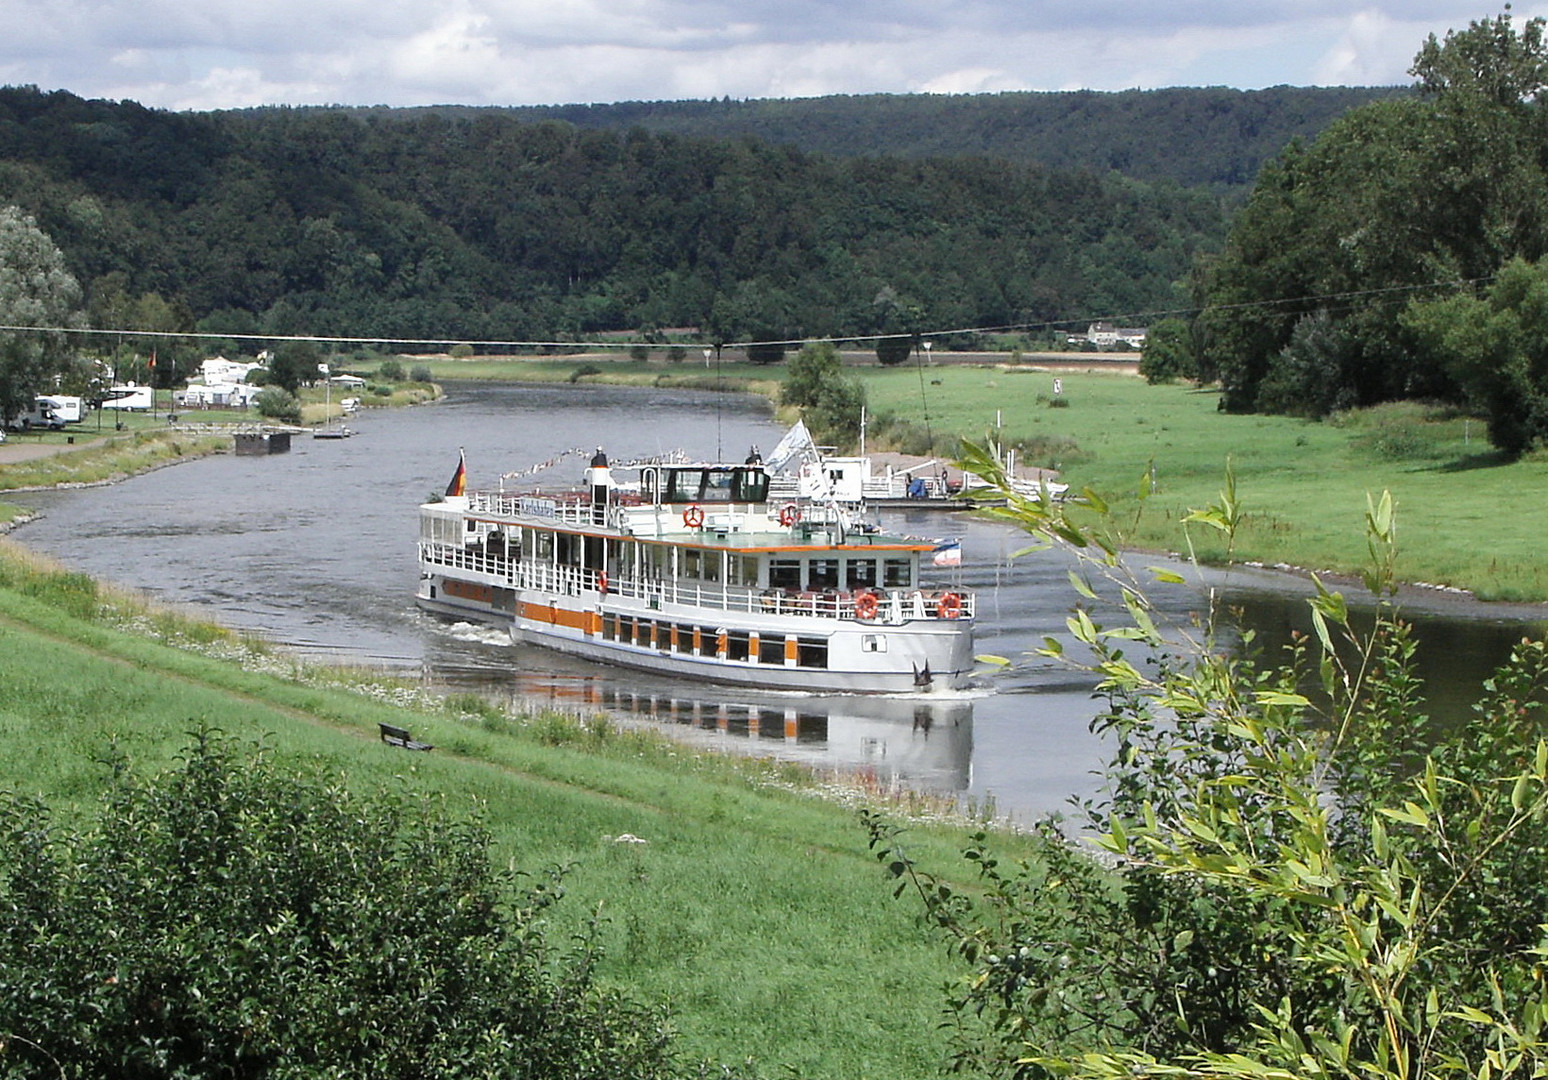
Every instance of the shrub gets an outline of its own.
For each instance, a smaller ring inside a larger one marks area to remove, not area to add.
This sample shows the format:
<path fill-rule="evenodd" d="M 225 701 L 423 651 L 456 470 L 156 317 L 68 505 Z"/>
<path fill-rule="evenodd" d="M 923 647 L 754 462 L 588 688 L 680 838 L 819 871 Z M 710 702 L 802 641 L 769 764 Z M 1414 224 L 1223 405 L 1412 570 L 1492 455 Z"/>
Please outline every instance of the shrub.
<path fill-rule="evenodd" d="M 1062 503 L 1045 505 L 1015 495 L 989 449 L 969 446 L 963 465 L 1006 494 L 1005 515 L 1080 558 L 1072 579 L 1085 600 L 1068 623 L 1082 655 L 1071 659 L 1052 637 L 1040 654 L 1095 676 L 1102 707 L 1092 724 L 1113 746 L 1104 798 L 1083 806 L 1084 831 L 1104 850 L 1104 866 L 1051 822 L 1040 829 L 1041 860 L 1002 866 L 980 832 L 963 852 L 980 880 L 967 890 L 920 871 L 901 846 L 897 829 L 870 814 L 871 841 L 903 892 L 912 890 L 971 970 L 949 992 L 959 1071 L 1003 1076 L 1252 1078 L 1306 1076 L 1407 1080 L 1460 1076 L 1540 1076 L 1548 1069 L 1542 926 L 1548 899 L 1548 646 L 1524 640 L 1482 692 L 1472 722 L 1444 726 L 1428 719 L 1412 663 L 1416 643 L 1387 600 L 1396 590 L 1391 496 L 1370 500 L 1366 517 L 1371 563 L 1363 582 L 1378 602 L 1375 617 L 1357 618 L 1345 598 L 1318 585 L 1310 602 L 1314 635 L 1297 637 L 1280 660 L 1220 649 L 1214 617 L 1166 626 L 1149 581 L 1186 583 L 1161 567 L 1145 580 L 1127 570 L 1113 543 L 1116 523 L 1083 507 L 1073 520 Z M 1245 514 L 1229 476 L 1219 501 L 1185 520 L 1230 542 Z"/>
<path fill-rule="evenodd" d="M 452 359 L 463 360 L 470 358 L 474 355 L 474 350 L 472 346 L 466 343 L 459 343 L 452 346 L 449 351 L 449 355 Z M 416 380 L 414 381 L 427 381 L 429 380 Z"/>
<path fill-rule="evenodd" d="M 597 375 L 602 373 L 602 369 L 595 364 L 587 363 L 579 366 L 571 372 L 567 380 L 573 384 L 585 377 Z"/>
<path fill-rule="evenodd" d="M 403 364 L 394 358 L 383 361 L 378 367 L 377 372 L 378 379 L 390 382 L 400 382 L 405 380 L 405 374 Z"/>
<path fill-rule="evenodd" d="M 886 366 L 890 366 L 900 364 L 908 359 L 913 349 L 913 342 L 911 338 L 905 337 L 884 337 L 876 340 L 875 353 L 879 363 Z"/>
<path fill-rule="evenodd" d="M 757 343 L 747 346 L 746 353 L 747 360 L 751 363 L 761 365 L 770 365 L 783 362 L 788 348 L 783 343 Z"/>
<path fill-rule="evenodd" d="M 434 799 L 394 790 L 355 796 L 336 781 L 281 770 L 261 751 L 245 756 L 207 730 L 197 733 L 177 770 L 142 781 L 119 759 L 96 825 L 81 835 L 55 836 L 42 805 L 12 795 L 0 799 L 0 1072 L 8 1076 L 273 1077 L 519 1076 L 533 1078 L 660 1078 L 677 1074 L 664 1015 L 596 985 L 596 923 L 561 957 L 545 941 L 541 915 L 563 894 L 560 872 L 538 875 L 525 885 L 490 866 L 490 836 L 481 821 L 451 819 Z"/>
<path fill-rule="evenodd" d="M 419 383 L 429 383 L 433 381 L 433 373 L 430 366 L 421 364 L 413 367 L 410 373 L 410 380 Z"/>
<path fill-rule="evenodd" d="M 254 395 L 253 402 L 258 414 L 266 418 L 296 424 L 301 420 L 301 405 L 298 397 L 278 386 L 271 386 Z"/>

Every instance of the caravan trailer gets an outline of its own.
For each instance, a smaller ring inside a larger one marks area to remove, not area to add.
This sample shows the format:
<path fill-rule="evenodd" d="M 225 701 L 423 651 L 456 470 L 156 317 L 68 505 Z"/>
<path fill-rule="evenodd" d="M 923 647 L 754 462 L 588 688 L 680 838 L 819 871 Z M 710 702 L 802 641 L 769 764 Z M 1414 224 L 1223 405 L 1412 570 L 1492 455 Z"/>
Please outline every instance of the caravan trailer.
<path fill-rule="evenodd" d="M 101 404 L 102 409 L 117 409 L 133 411 L 150 411 L 154 408 L 153 388 L 149 386 L 140 386 L 131 384 L 124 386 L 115 386 L 110 389 Z"/>

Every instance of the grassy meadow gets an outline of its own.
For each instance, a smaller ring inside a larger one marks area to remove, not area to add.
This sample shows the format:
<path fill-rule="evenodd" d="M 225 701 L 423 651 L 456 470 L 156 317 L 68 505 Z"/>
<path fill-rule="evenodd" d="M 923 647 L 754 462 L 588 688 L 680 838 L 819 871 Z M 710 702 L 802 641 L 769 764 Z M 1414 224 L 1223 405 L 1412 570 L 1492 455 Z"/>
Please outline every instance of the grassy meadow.
<path fill-rule="evenodd" d="M 1180 518 L 1218 498 L 1229 463 L 1246 513 L 1235 551 L 1237 559 L 1356 574 L 1368 561 L 1363 526 L 1367 496 L 1391 490 L 1398 510 L 1399 573 L 1403 580 L 1464 588 L 1487 600 L 1548 600 L 1548 575 L 1542 542 L 1548 514 L 1535 495 L 1548 487 L 1548 456 L 1540 452 L 1517 462 L 1503 462 L 1488 446 L 1481 423 L 1436 407 L 1406 403 L 1344 413 L 1321 422 L 1282 417 L 1231 415 L 1217 411 L 1217 394 L 1183 385 L 1151 386 L 1136 377 L 1113 374 L 982 367 L 929 368 L 923 395 L 917 371 L 867 371 L 871 407 L 921 421 L 927 407 L 934 432 L 982 439 L 992 431 L 998 410 L 1001 443 L 1021 447 L 1026 462 L 1061 468 L 1063 479 L 1079 488 L 1090 486 L 1113 504 L 1130 547 L 1181 550 Z M 1199 555 L 1217 560 L 1225 554 L 1209 530 L 1193 529 Z M 1063 393 L 1052 393 L 1056 376 Z"/>
<path fill-rule="evenodd" d="M 836 793 L 799 769 L 690 750 L 655 736 L 573 716 L 512 717 L 470 696 L 439 702 L 407 683 L 392 683 L 368 672 L 306 668 L 216 628 L 152 608 L 0 543 L 0 789 L 44 796 L 62 828 L 90 811 L 107 778 L 100 758 L 112 743 L 140 770 L 154 770 L 171 762 L 197 726 L 206 724 L 291 760 L 311 762 L 362 791 L 403 784 L 441 794 L 456 811 L 481 807 L 497 839 L 498 857 L 528 871 L 568 864 L 567 897 L 554 913 L 550 939 L 558 944 L 594 910 L 605 919 L 605 978 L 640 998 L 671 1003 L 686 1054 L 729 1063 L 752 1057 L 763 1074 L 845 1078 L 933 1076 L 945 1052 L 938 1028 L 941 985 L 955 973 L 944 947 L 922 927 L 911 904 L 895 901 L 851 805 L 863 792 Z M 960 873 L 957 845 L 968 826 L 920 823 L 910 835 L 927 867 Z M 390 747 L 377 739 L 378 720 L 405 726 L 437 748 L 422 755 Z"/>

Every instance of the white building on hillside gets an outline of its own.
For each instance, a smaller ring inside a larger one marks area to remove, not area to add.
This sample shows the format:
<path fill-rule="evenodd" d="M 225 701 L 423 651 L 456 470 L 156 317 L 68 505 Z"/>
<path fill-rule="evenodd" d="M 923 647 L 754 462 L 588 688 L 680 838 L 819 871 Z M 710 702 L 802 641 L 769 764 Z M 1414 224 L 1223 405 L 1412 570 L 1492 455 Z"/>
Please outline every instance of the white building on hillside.
<path fill-rule="evenodd" d="M 1147 328 L 1127 328 L 1117 327 L 1110 323 L 1098 321 L 1091 324 L 1084 335 L 1073 333 L 1067 335 L 1067 343 L 1073 345 L 1090 344 L 1101 350 L 1110 350 L 1122 344 L 1134 349 L 1143 349 L 1147 335 Z"/>

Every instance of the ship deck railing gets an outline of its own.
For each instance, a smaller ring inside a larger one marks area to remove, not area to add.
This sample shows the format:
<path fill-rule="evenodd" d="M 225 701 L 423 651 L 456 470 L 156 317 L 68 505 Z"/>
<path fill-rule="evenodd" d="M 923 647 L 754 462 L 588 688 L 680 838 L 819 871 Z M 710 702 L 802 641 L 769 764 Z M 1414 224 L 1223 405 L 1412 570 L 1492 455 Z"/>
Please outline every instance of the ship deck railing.
<path fill-rule="evenodd" d="M 469 496 L 469 508 L 473 512 L 499 518 L 537 518 L 572 527 L 601 526 L 622 532 L 673 533 L 691 504 L 701 510 L 705 533 L 740 530 L 763 519 L 761 514 L 752 514 L 753 504 L 708 502 L 700 504 L 654 503 L 642 502 L 637 495 L 620 494 L 604 508 L 597 508 L 584 493 L 567 491 L 550 494 L 534 493 L 475 492 Z"/>
<path fill-rule="evenodd" d="M 723 583 L 609 576 L 606 585 L 607 594 L 644 602 L 645 606 L 657 610 L 668 604 L 737 612 L 844 619 L 895 625 L 915 620 L 973 618 L 977 599 L 971 592 L 951 589 L 768 589 Z M 420 558 L 426 564 L 492 576 L 517 589 L 571 596 L 601 590 L 602 578 L 596 569 L 515 560 L 480 548 L 421 542 Z M 861 614 L 871 610 L 866 595 L 875 597 L 874 615 Z"/>

